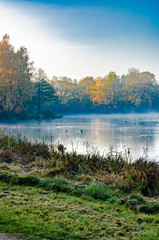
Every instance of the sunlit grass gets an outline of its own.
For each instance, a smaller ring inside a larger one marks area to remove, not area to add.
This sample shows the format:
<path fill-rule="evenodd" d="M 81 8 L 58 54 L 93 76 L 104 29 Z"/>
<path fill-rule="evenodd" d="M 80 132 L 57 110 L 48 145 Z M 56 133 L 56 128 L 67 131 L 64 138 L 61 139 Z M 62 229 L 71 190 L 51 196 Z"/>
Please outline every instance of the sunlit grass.
<path fill-rule="evenodd" d="M 17 234 L 24 237 L 24 239 L 69 239 L 129 239 L 134 240 L 139 239 L 154 240 L 158 238 L 159 234 L 159 223 L 158 221 L 159 215 L 149 215 L 142 213 L 137 214 L 123 205 L 122 207 L 116 203 L 111 203 L 108 201 L 92 200 L 94 199 L 88 196 L 78 197 L 65 193 L 58 193 L 53 191 L 45 190 L 42 188 L 22 186 L 10 185 L 0 182 L 0 229 L 8 232 Z"/>

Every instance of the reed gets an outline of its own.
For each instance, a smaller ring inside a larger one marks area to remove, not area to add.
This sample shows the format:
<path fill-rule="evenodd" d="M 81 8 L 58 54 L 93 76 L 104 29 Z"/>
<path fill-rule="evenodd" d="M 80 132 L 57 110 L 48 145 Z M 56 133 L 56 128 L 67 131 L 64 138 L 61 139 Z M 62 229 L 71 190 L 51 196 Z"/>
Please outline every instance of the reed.
<path fill-rule="evenodd" d="M 159 163 L 154 160 L 150 160 L 146 158 L 140 158 L 131 162 L 130 152 L 122 153 L 115 152 L 112 148 L 106 156 L 100 156 L 98 152 L 89 152 L 85 155 L 79 154 L 75 151 L 68 153 L 62 144 L 48 146 L 45 142 L 40 143 L 36 141 L 32 142 L 28 140 L 20 135 L 16 136 L 11 135 L 4 132 L 0 132 L 0 162 L 5 164 L 0 164 L 2 169 L 6 163 L 8 168 L 11 166 L 20 165 L 26 173 L 37 174 L 44 177 L 48 177 L 63 176 L 68 179 L 84 181 L 84 179 L 90 177 L 92 182 L 103 184 L 106 186 L 114 187 L 115 186 L 127 193 L 137 191 L 147 196 L 159 196 Z M 118 179 L 118 182 L 115 180 Z"/>

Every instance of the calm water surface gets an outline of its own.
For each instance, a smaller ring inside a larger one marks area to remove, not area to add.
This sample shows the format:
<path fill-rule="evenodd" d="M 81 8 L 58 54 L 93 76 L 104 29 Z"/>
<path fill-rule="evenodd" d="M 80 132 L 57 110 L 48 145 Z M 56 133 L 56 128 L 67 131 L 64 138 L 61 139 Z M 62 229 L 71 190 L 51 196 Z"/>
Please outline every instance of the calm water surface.
<path fill-rule="evenodd" d="M 159 114 L 143 114 L 101 115 L 94 115 L 74 115 L 64 116 L 63 118 L 54 120 L 43 120 L 37 121 L 37 120 L 13 122 L 0 123 L 0 129 L 16 134 L 19 132 L 23 135 L 32 140 L 37 139 L 40 141 L 44 140 L 48 143 L 57 143 L 59 142 L 65 145 L 68 151 L 76 150 L 77 152 L 84 153 L 92 151 L 99 151 L 100 155 L 105 154 L 109 151 L 112 146 L 115 151 L 125 151 L 125 149 L 130 149 L 132 157 L 135 158 L 143 155 L 146 149 L 149 157 L 159 160 Z"/>

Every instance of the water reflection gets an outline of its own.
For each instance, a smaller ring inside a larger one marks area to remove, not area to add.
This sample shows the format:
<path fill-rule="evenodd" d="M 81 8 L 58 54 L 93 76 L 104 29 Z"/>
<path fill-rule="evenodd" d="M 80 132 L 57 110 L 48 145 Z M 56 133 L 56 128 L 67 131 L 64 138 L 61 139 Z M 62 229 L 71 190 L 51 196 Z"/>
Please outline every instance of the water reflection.
<path fill-rule="evenodd" d="M 149 148 L 149 157 L 155 158 L 159 160 L 159 120 L 159 114 L 153 114 L 141 115 L 129 114 L 127 115 L 72 115 L 66 116 L 61 119 L 42 121 L 25 121 L 1 123 L 0 128 L 12 133 L 17 134 L 19 131 L 29 139 L 37 139 L 41 141 L 45 140 L 48 144 L 52 140 L 53 144 L 59 142 L 65 145 L 68 151 L 76 150 L 81 153 L 86 153 L 87 151 L 91 151 L 98 150 L 102 154 L 108 152 L 111 146 L 113 146 L 113 150 L 120 151 L 129 147 L 134 158 L 141 156 L 143 155 L 143 149 Z"/>

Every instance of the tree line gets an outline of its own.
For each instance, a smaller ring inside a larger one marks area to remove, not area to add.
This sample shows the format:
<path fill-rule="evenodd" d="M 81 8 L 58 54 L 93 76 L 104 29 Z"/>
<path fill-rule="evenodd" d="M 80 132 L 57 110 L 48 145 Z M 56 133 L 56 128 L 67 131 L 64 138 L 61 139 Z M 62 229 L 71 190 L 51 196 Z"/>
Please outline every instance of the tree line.
<path fill-rule="evenodd" d="M 134 112 L 157 111 L 159 110 L 158 101 L 159 103 L 159 84 L 158 84 L 154 74 L 147 71 L 141 72 L 137 69 L 133 68 L 129 69 L 127 75 L 118 76 L 115 72 L 111 72 L 105 76 L 94 78 L 91 76 L 87 76 L 79 81 L 66 77 L 53 77 L 50 80 L 42 69 L 36 70 L 31 62 L 26 48 L 22 47 L 16 51 L 10 42 L 9 36 L 5 35 L 0 43 L 0 118 L 51 118 L 55 116 L 53 112 L 62 113 L 70 113 L 99 112 L 103 113 L 120 112 Z"/>
<path fill-rule="evenodd" d="M 158 101 L 159 103 L 159 85 L 155 79 L 155 75 L 147 71 L 145 72 L 140 72 L 138 69 L 132 68 L 128 70 L 127 75 L 117 76 L 116 72 L 111 72 L 104 77 L 100 77 L 94 78 L 90 76 L 82 79 L 78 82 L 69 78 L 65 77 L 59 77 L 61 78 L 54 77 L 50 80 L 50 84 L 54 87 L 59 98 L 60 103 L 68 110 L 70 109 L 74 109 L 74 111 L 97 112 L 109 113 L 114 112 L 136 112 L 155 111 L 159 111 Z M 64 111 L 64 108 L 61 109 Z"/>

